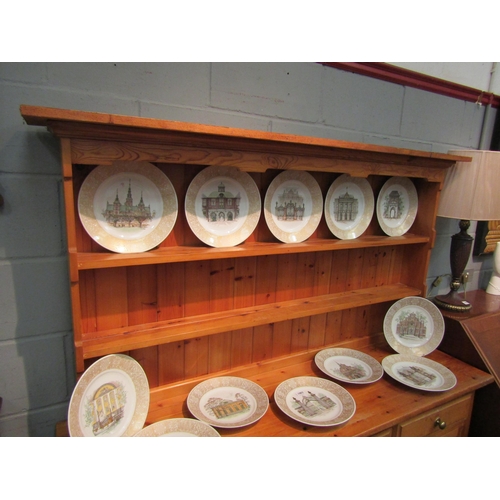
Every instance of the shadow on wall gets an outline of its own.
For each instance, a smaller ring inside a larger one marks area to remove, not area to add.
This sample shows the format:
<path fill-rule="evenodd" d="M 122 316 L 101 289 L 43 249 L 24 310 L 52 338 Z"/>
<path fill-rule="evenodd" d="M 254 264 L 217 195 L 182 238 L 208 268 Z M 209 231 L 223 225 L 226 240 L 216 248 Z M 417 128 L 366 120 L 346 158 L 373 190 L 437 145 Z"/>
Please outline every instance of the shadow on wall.
<path fill-rule="evenodd" d="M 58 141 L 49 134 L 37 131 L 15 132 L 10 142 L 0 148 L 3 172 L 0 188 L 4 203 L 0 211 L 0 395 L 3 399 L 0 421 L 0 436 L 53 436 L 56 422 L 65 418 L 69 399 L 74 383 L 74 375 L 71 333 L 71 316 L 65 235 L 63 231 L 62 185 Z"/>

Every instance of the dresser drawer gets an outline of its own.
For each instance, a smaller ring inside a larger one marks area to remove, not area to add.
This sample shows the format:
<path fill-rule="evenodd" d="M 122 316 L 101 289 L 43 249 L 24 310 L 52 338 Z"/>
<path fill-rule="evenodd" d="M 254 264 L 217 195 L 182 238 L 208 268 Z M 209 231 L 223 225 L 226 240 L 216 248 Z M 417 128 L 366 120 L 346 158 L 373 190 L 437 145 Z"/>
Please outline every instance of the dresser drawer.
<path fill-rule="evenodd" d="M 469 422 L 473 403 L 473 394 L 470 394 L 422 414 L 399 425 L 398 435 L 402 437 L 433 436 L 466 436 L 468 431 Z"/>

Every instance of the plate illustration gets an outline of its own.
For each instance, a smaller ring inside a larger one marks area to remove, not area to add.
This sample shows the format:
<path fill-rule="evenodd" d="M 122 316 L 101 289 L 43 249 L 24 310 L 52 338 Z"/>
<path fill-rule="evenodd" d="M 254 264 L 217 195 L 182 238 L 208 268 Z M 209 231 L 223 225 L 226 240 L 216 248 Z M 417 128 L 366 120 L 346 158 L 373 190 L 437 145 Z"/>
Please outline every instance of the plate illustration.
<path fill-rule="evenodd" d="M 356 384 L 366 384 L 374 382 L 380 379 L 383 375 L 383 371 L 382 367 L 378 361 L 372 357 L 362 352 L 356 350 L 344 348 L 328 348 L 318 352 L 315 356 L 315 362 L 319 369 L 329 376 L 340 381 Z"/>
<path fill-rule="evenodd" d="M 243 242 L 251 235 L 258 223 L 261 211 L 261 200 L 259 191 L 254 181 L 250 175 L 235 168 L 214 166 L 205 168 L 193 179 L 188 188 L 185 201 L 185 210 L 188 223 L 194 234 L 204 243 L 213 247 L 228 247 L 235 246 Z"/>
<path fill-rule="evenodd" d="M 284 171 L 275 177 L 270 184 L 266 193 L 264 204 L 264 213 L 266 222 L 272 234 L 279 240 L 285 243 L 297 243 L 307 240 L 317 228 L 321 219 L 323 208 L 323 199 L 320 187 L 312 175 L 303 171 Z"/>
<path fill-rule="evenodd" d="M 435 350 L 441 342 L 444 334 L 444 320 L 441 311 L 430 300 L 420 297 L 407 297 L 398 301 L 391 306 L 385 316 L 383 325 L 384 335 L 390 346 L 398 353 L 411 355 L 424 356 Z"/>
<path fill-rule="evenodd" d="M 78 196 L 78 210 L 80 219 L 87 233 L 104 248 L 119 253 L 143 252 L 158 246 L 169 234 L 173 228 L 177 218 L 178 208 L 176 193 L 168 177 L 158 168 L 147 162 L 116 162 L 109 166 L 97 166 L 84 180 Z"/>
<path fill-rule="evenodd" d="M 372 219 L 374 211 L 374 197 L 372 189 L 370 185 L 366 179 L 352 177 L 347 174 L 343 174 L 333 182 L 328 191 L 325 200 L 325 219 L 330 230 L 334 235 L 340 239 L 353 239 L 362 235 L 366 230 Z"/>
<path fill-rule="evenodd" d="M 377 215 L 378 221 L 383 231 L 390 236 L 399 236 L 405 234 L 410 228 L 415 220 L 418 208 L 418 197 L 416 189 L 412 181 L 405 177 L 392 177 L 386 181 L 381 190 L 377 199 Z"/>
<path fill-rule="evenodd" d="M 388 356 L 382 360 L 382 365 L 386 373 L 394 379 L 407 386 L 426 391 L 436 392 L 449 390 L 455 386 L 457 382 L 455 375 L 446 367 L 432 360 L 413 355 L 405 355 L 398 354 Z"/>
<path fill-rule="evenodd" d="M 296 421 L 314 426 L 324 427 L 338 425 L 346 422 L 355 414 L 356 404 L 350 393 L 338 384 L 322 378 L 304 376 L 287 379 L 276 388 L 274 396 L 278 407 L 287 415 Z"/>
<path fill-rule="evenodd" d="M 139 363 L 131 357 L 120 354 L 112 354 L 99 359 L 86 370 L 76 385 L 71 397 L 68 413 L 68 425 L 70 436 L 75 437 L 107 437 L 132 436 L 143 427 L 149 408 L 150 397 L 148 380 L 144 371 Z"/>
<path fill-rule="evenodd" d="M 194 417 L 213 426 L 221 428 L 237 428 L 249 425 L 259 420 L 267 411 L 269 404 L 267 393 L 258 385 L 251 381 L 243 378 L 227 376 L 209 379 L 202 382 L 192 389 L 188 396 L 187 401 L 188 408 Z"/>
<path fill-rule="evenodd" d="M 207 424 L 198 420 L 189 418 L 173 418 L 163 420 L 150 425 L 144 428 L 134 435 L 137 437 L 221 437 L 219 433 L 213 428 Z"/>

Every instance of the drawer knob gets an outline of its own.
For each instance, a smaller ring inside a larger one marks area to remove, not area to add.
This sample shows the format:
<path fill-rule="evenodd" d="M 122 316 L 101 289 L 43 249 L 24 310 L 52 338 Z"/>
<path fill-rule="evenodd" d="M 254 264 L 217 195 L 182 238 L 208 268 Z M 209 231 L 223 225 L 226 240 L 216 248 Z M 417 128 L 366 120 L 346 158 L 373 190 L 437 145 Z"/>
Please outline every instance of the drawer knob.
<path fill-rule="evenodd" d="M 443 421 L 438 417 L 435 422 L 434 425 L 440 428 L 441 429 L 445 429 L 447 424 L 445 423 L 447 422 Z"/>

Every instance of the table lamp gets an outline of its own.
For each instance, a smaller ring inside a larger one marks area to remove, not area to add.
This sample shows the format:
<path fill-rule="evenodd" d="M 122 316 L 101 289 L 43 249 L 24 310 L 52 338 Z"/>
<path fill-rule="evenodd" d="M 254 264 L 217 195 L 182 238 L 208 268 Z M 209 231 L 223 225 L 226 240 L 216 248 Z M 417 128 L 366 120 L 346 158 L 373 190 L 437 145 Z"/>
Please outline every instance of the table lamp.
<path fill-rule="evenodd" d="M 439 295 L 434 298 L 434 302 L 441 308 L 458 312 L 463 312 L 468 310 L 473 306 L 458 294 L 463 274 L 471 253 L 473 238 L 467 232 L 471 220 L 479 221 L 500 219 L 500 152 L 476 150 L 453 150 L 450 154 L 473 158 L 471 162 L 460 161 L 448 170 L 441 193 L 437 214 L 438 216 L 456 219 L 460 220 L 459 224 L 460 232 L 452 236 L 450 252 L 450 260 L 452 279 L 450 285 L 450 292 L 446 295 Z"/>

